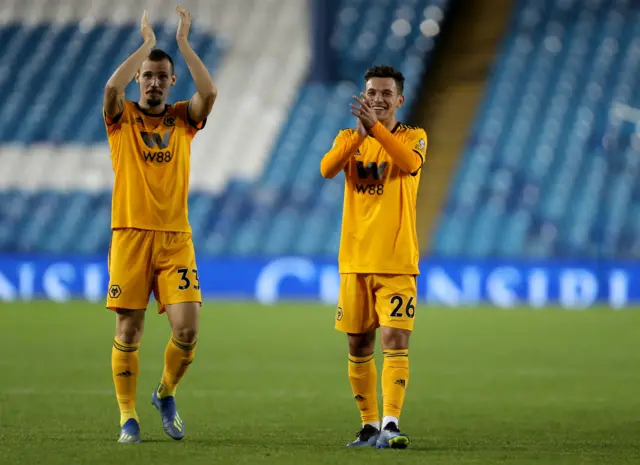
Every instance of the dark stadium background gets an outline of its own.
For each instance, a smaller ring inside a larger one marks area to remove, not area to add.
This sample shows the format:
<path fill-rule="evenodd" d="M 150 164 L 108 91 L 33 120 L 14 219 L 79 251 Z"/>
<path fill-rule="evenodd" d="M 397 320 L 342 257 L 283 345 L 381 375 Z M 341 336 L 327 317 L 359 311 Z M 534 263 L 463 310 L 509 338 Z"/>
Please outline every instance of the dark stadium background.
<path fill-rule="evenodd" d="M 640 9 L 634 0 L 184 0 L 194 19 L 191 42 L 213 74 L 220 93 L 212 115 L 193 143 L 190 212 L 205 303 L 197 358 L 178 394 L 189 437 L 181 444 L 168 443 L 147 401 L 160 373 L 168 326 L 151 308 L 141 353 L 139 407 L 145 444 L 123 451 L 117 444 L 117 410 L 108 363 L 114 318 L 104 308 L 112 174 L 101 109 L 103 86 L 111 73 L 140 43 L 139 18 L 148 9 L 161 47 L 174 55 L 179 78 L 172 97 L 186 100 L 195 91 L 175 42 L 175 5 L 165 0 L 4 0 L 0 5 L 0 329 L 0 451 L 3 463 L 121 463 L 125 460 L 195 463 L 448 463 L 637 463 L 640 458 L 639 344 L 637 304 L 640 297 L 640 159 L 638 71 L 640 67 Z M 401 122 L 426 128 L 430 140 L 418 200 L 418 229 L 422 253 L 416 328 L 411 347 L 411 379 L 401 426 L 413 439 L 403 457 L 344 448 L 358 429 L 358 416 L 346 379 L 346 341 L 332 328 L 339 282 L 336 263 L 341 218 L 343 180 L 322 180 L 318 163 L 339 129 L 354 125 L 348 106 L 352 95 L 361 89 L 364 71 L 375 63 L 397 66 L 407 77 Z M 137 86 L 131 85 L 127 97 L 137 99 Z"/>

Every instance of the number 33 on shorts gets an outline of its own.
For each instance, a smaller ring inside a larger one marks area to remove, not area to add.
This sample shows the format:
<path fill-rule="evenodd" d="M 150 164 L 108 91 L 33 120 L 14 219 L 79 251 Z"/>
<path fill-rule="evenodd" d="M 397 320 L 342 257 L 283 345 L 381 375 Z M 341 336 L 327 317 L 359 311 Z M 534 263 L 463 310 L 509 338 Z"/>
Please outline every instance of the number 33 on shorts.
<path fill-rule="evenodd" d="M 180 278 L 180 282 L 178 286 L 178 290 L 186 290 L 192 287 L 195 290 L 200 290 L 199 280 L 198 273 L 197 269 L 179 268 L 177 272 Z M 193 278 L 193 283 L 191 282 Z"/>
<path fill-rule="evenodd" d="M 192 266 L 176 265 L 172 265 L 158 274 L 154 292 L 156 298 L 163 306 L 167 304 L 174 304 L 186 302 L 202 302 L 199 277 L 199 274 L 194 262 Z"/>

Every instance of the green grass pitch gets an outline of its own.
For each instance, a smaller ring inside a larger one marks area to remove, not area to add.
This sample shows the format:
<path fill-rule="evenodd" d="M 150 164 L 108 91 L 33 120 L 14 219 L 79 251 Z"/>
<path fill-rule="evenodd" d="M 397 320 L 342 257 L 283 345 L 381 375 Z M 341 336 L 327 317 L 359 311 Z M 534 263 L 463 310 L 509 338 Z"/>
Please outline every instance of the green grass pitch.
<path fill-rule="evenodd" d="M 419 308 L 410 352 L 411 374 L 401 426 L 413 441 L 406 451 L 345 448 L 359 428 L 359 415 L 348 386 L 346 338 L 333 329 L 334 308 L 304 304 L 261 306 L 254 303 L 208 302 L 203 309 L 197 357 L 178 391 L 178 403 L 188 436 L 179 443 L 164 436 L 157 413 L 150 404 L 150 395 L 159 378 L 169 329 L 165 318 L 150 311 L 140 354 L 141 372 L 137 399 L 144 444 L 117 445 L 119 417 L 111 380 L 110 356 L 115 317 L 100 305 L 77 302 L 65 304 L 37 303 L 0 303 L 0 464 L 253 464 L 561 464 L 613 464 L 640 463 L 640 311 L 590 310 L 586 311 L 462 309 L 452 310 Z"/>

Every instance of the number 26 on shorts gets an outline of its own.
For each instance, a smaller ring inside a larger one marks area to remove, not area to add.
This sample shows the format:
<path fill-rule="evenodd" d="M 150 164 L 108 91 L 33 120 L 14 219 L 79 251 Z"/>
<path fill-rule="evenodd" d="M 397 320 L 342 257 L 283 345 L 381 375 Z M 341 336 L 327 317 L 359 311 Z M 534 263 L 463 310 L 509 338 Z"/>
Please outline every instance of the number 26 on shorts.
<path fill-rule="evenodd" d="M 390 302 L 394 307 L 390 315 L 393 318 L 401 318 L 405 316 L 405 315 L 409 318 L 414 318 L 415 314 L 415 306 L 413 305 L 414 297 L 410 297 L 406 303 L 406 306 L 404 300 L 402 296 L 396 295 L 391 298 Z"/>

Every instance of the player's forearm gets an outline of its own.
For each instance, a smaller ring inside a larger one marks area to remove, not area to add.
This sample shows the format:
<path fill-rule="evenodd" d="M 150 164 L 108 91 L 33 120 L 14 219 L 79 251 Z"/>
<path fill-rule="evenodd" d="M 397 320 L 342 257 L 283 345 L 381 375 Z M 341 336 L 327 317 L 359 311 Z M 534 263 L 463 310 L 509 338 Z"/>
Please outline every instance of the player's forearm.
<path fill-rule="evenodd" d="M 358 134 L 354 133 L 342 143 L 335 146 L 327 153 L 325 155 L 321 161 L 320 169 L 323 177 L 328 178 L 333 178 L 343 169 L 348 162 L 350 158 L 362 143 L 365 139 Z"/>
<path fill-rule="evenodd" d="M 371 132 L 400 169 L 408 173 L 414 173 L 422 166 L 422 158 L 413 150 L 402 143 L 387 129 L 378 121 L 372 128 Z"/>
<path fill-rule="evenodd" d="M 116 70 L 107 82 L 106 88 L 111 89 L 120 93 L 124 93 L 125 88 L 135 76 L 136 73 L 155 45 L 155 41 L 148 40 L 144 42 L 142 46 L 126 59 Z"/>
<path fill-rule="evenodd" d="M 195 84 L 197 91 L 203 99 L 209 101 L 212 105 L 217 93 L 217 89 L 208 70 L 202 61 L 197 55 L 187 40 L 182 40 L 178 42 L 179 48 L 184 58 Z"/>

